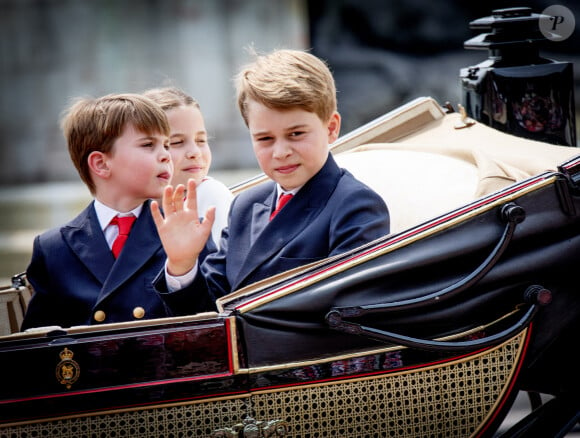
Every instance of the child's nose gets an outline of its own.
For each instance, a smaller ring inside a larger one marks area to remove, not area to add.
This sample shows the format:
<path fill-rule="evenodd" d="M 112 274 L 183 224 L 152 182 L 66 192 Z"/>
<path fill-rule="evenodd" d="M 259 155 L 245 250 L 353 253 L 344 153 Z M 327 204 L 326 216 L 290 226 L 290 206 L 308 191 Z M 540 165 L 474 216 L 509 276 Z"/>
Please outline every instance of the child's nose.
<path fill-rule="evenodd" d="M 197 146 L 193 145 L 189 146 L 186 153 L 186 157 L 190 159 L 194 158 L 198 155 L 199 151 L 199 149 Z"/>
<path fill-rule="evenodd" d="M 275 158 L 279 158 L 287 156 L 291 153 L 291 148 L 288 142 L 284 140 L 279 140 L 281 141 L 277 141 L 274 145 L 273 151 L 273 155 Z"/>
<path fill-rule="evenodd" d="M 160 160 L 163 162 L 171 161 L 171 155 L 169 151 L 164 148 L 163 149 L 160 154 Z"/>

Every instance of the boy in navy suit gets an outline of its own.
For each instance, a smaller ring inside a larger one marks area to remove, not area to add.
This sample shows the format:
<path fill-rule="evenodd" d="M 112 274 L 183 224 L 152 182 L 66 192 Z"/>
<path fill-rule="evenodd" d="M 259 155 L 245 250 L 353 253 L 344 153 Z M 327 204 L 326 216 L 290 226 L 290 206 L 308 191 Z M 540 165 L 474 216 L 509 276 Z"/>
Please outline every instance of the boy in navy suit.
<path fill-rule="evenodd" d="M 150 212 L 149 199 L 161 196 L 172 175 L 173 168 L 168 148 L 170 129 L 165 112 L 149 98 L 136 94 L 116 94 L 94 99 L 80 99 L 71 105 L 62 121 L 62 126 L 72 161 L 94 198 L 88 207 L 69 223 L 46 232 L 35 238 L 32 257 L 27 272 L 27 277 L 35 291 L 29 304 L 21 329 L 55 325 L 63 327 L 156 318 L 170 315 L 166 306 L 152 287 L 152 281 L 164 264 L 166 257 Z M 125 220 L 117 217 L 130 216 L 129 223 L 134 221 L 122 250 L 117 238 Z"/>
<path fill-rule="evenodd" d="M 151 204 L 154 219 L 168 257 L 165 270 L 156 281 L 156 287 L 169 305 L 185 314 L 200 306 L 215 310 L 215 299 L 254 282 L 287 270 L 353 249 L 389 233 L 389 215 L 387 207 L 380 196 L 337 165 L 329 151 L 329 145 L 338 138 L 341 119 L 337 109 L 335 84 L 331 72 L 322 60 L 306 52 L 295 50 L 278 50 L 266 55 L 256 55 L 255 61 L 242 69 L 236 78 L 238 107 L 249 130 L 255 155 L 262 171 L 273 180 L 240 193 L 231 204 L 227 228 L 223 230 L 218 252 L 211 255 L 203 262 L 197 260 L 209 233 L 215 211 L 208 209 L 205 220 L 198 220 L 194 181 L 188 182 L 186 199 L 183 203 L 184 186 L 166 187 L 162 201 L 165 217 L 161 214 L 157 202 Z M 294 195 L 274 217 L 278 199 L 283 194 Z"/>

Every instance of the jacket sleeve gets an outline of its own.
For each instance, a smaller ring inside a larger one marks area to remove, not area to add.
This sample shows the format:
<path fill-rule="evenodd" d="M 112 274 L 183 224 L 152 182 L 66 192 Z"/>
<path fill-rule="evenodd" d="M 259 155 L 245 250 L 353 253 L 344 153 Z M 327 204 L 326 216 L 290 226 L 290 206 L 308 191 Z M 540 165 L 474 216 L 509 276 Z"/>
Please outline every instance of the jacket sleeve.
<path fill-rule="evenodd" d="M 208 286 L 206 280 L 201 272 L 199 268 L 202 264 L 208 255 L 215 253 L 216 249 L 212 239 L 208 239 L 208 241 L 198 260 L 198 268 L 194 279 L 192 283 L 177 291 L 169 292 L 165 276 L 165 268 L 163 268 L 153 281 L 153 286 L 168 307 L 173 316 L 178 316 L 189 315 L 197 313 L 217 310 L 216 303 L 217 298 Z"/>
<path fill-rule="evenodd" d="M 22 331 L 31 328 L 55 325 L 54 321 L 61 320 L 60 312 L 63 306 L 57 294 L 50 294 L 50 277 L 41 244 L 40 236 L 37 236 L 34 241 L 31 261 L 26 272 L 27 278 L 33 288 L 34 292 L 27 308 L 21 328 Z"/>
<path fill-rule="evenodd" d="M 337 193 L 342 193 L 337 203 L 330 228 L 330 257 L 353 249 L 389 234 L 390 230 L 390 218 L 388 208 L 381 196 L 371 189 L 361 184 L 358 188 L 347 193 L 338 189 Z"/>

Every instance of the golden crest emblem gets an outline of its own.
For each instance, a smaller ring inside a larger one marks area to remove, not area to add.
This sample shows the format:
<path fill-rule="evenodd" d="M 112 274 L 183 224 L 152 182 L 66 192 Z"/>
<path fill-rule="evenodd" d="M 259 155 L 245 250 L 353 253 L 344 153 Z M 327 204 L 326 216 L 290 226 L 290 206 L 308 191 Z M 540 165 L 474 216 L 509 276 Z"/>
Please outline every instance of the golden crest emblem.
<path fill-rule="evenodd" d="M 59 383 L 65 385 L 67 389 L 70 389 L 72 385 L 78 380 L 80 373 L 80 368 L 77 362 L 73 360 L 74 353 L 72 351 L 65 347 L 59 355 L 62 360 L 57 364 L 56 371 L 56 377 Z"/>

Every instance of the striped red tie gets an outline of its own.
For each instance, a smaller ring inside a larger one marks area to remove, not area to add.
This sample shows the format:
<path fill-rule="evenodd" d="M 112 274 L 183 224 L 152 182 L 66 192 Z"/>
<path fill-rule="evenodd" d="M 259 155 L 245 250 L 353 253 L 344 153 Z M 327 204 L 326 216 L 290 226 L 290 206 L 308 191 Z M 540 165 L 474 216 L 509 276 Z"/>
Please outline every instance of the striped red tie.
<path fill-rule="evenodd" d="M 128 216 L 117 216 L 112 219 L 111 224 L 117 225 L 119 229 L 119 233 L 112 246 L 112 251 L 115 258 L 119 258 L 118 257 L 127 239 L 132 226 L 136 219 L 134 215 Z"/>
<path fill-rule="evenodd" d="M 280 196 L 275 210 L 271 213 L 270 220 L 272 220 L 276 214 L 280 211 L 293 196 L 293 194 L 284 194 L 284 193 L 280 195 Z"/>

